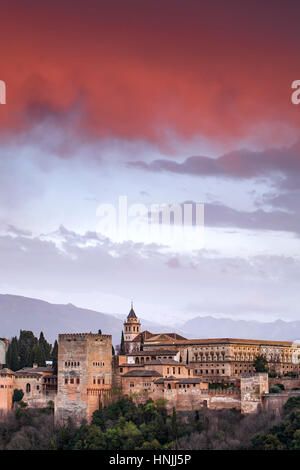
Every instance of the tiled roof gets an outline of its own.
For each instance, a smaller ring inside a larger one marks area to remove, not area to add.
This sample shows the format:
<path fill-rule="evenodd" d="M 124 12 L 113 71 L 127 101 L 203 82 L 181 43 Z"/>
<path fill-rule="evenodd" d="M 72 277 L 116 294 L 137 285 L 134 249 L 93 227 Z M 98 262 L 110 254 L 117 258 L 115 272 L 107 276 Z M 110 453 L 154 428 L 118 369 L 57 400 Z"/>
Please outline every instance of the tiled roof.
<path fill-rule="evenodd" d="M 53 371 L 52 367 L 25 367 L 17 371 L 19 373 L 38 373 L 40 374 L 44 372 L 51 372 Z"/>
<path fill-rule="evenodd" d="M 2 368 L 4 369 L 0 369 L 0 375 L 14 375 L 15 373 L 11 370 L 7 368 Z"/>
<path fill-rule="evenodd" d="M 255 345 L 284 346 L 289 347 L 294 343 L 290 341 L 261 340 L 244 339 L 232 338 L 214 338 L 212 339 L 188 339 L 184 341 L 178 340 L 173 341 L 172 344 L 178 346 L 183 345 L 199 345 L 203 344 L 207 345 L 212 344 L 239 344 L 243 345 L 244 344 Z M 156 344 L 156 346 L 166 346 L 171 344 L 167 341 Z M 300 348 L 300 343 L 299 346 Z"/>

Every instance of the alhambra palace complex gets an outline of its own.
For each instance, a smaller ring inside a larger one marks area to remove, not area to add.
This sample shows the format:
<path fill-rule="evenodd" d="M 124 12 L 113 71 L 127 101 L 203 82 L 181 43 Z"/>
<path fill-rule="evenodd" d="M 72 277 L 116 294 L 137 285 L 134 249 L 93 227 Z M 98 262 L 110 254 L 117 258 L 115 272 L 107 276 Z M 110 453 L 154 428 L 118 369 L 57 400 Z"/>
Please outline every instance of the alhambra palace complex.
<path fill-rule="evenodd" d="M 254 413 L 261 408 L 269 408 L 278 409 L 291 395 L 299 394 L 300 380 L 285 376 L 289 371 L 299 375 L 300 345 L 283 341 L 267 341 L 236 339 L 187 339 L 175 333 L 154 334 L 148 331 L 140 331 L 141 325 L 132 307 L 123 326 L 125 354 L 112 355 L 112 337 L 108 335 L 87 333 L 67 334 L 60 334 L 58 342 L 58 376 L 53 375 L 52 367 L 39 367 L 25 368 L 15 372 L 5 368 L 0 368 L 0 412 L 7 412 L 13 407 L 12 398 L 14 389 L 22 389 L 24 393 L 23 400 L 31 407 L 46 407 L 50 400 L 54 402 L 55 416 L 56 422 L 63 423 L 70 417 L 79 424 L 83 418 L 90 422 L 93 411 L 113 399 L 121 390 L 123 394 L 132 396 L 134 400 L 165 399 L 167 408 L 181 411 L 197 409 L 204 407 L 212 409 L 235 408 L 244 413 Z M 273 379 L 269 378 L 267 373 L 255 373 L 253 362 L 256 356 L 264 354 L 267 358 L 269 370 L 275 370 L 278 377 Z M 283 383 L 285 390 L 280 394 L 269 394 L 269 384 Z M 5 364 L 5 350 L 9 341 L 0 340 L 0 363 Z"/>

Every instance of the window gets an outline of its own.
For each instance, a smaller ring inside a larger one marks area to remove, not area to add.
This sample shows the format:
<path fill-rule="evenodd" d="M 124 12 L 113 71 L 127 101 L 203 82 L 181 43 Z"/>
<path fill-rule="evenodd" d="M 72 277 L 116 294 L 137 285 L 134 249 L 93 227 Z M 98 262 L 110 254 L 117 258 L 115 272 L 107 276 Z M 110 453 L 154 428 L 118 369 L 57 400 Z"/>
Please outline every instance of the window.
<path fill-rule="evenodd" d="M 69 379 L 65 378 L 65 384 L 68 384 L 68 380 Z"/>
<path fill-rule="evenodd" d="M 130 386 L 131 388 L 134 387 L 134 383 L 132 382 L 130 382 Z"/>
<path fill-rule="evenodd" d="M 71 378 L 70 380 L 70 384 L 74 384 L 74 378 Z"/>
<path fill-rule="evenodd" d="M 31 386 L 28 382 L 26 385 L 26 393 L 30 393 L 31 389 Z"/>
<path fill-rule="evenodd" d="M 39 385 L 37 385 L 36 388 L 36 390 L 39 390 Z"/>
<path fill-rule="evenodd" d="M 80 383 L 80 379 L 78 377 L 76 380 L 77 385 L 78 384 Z"/>
<path fill-rule="evenodd" d="M 120 371 L 121 374 L 123 372 L 123 368 L 121 366 Z"/>

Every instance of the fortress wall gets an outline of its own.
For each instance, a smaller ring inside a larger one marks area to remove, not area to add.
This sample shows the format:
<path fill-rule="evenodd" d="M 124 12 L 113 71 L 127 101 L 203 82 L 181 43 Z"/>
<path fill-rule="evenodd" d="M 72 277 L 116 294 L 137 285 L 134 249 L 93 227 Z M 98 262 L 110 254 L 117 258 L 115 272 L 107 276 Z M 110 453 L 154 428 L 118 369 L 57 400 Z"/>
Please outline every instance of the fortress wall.
<path fill-rule="evenodd" d="M 87 333 L 80 334 L 69 334 L 59 335 L 58 354 L 58 387 L 57 396 L 55 404 L 55 416 L 56 422 L 63 423 L 70 417 L 76 422 L 79 423 L 83 420 L 90 422 L 92 414 L 99 406 L 99 402 L 102 401 L 107 390 L 111 389 L 112 381 L 112 343 L 110 335 L 102 335 Z"/>

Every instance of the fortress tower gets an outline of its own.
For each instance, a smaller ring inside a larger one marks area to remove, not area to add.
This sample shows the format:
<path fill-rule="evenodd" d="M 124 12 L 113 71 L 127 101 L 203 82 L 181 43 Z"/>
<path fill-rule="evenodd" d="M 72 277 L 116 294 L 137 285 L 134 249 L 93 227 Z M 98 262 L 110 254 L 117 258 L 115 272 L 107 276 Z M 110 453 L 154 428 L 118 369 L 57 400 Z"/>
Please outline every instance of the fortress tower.
<path fill-rule="evenodd" d="M 140 330 L 141 324 L 136 315 L 133 308 L 133 303 L 131 303 L 131 309 L 128 315 L 126 320 L 124 322 L 124 339 L 125 353 L 128 353 L 133 351 L 137 349 L 139 349 L 140 343 L 135 341 L 134 341 L 140 333 Z"/>
<path fill-rule="evenodd" d="M 88 333 L 80 333 L 78 334 L 60 334 L 58 346 L 58 386 L 57 395 L 55 403 L 55 418 L 58 423 L 65 423 L 69 417 L 79 424 L 84 419 L 90 422 L 93 412 L 99 408 L 99 404 L 104 404 L 104 400 L 109 397 L 111 389 L 112 379 L 112 337 L 109 335 L 104 335 Z"/>

